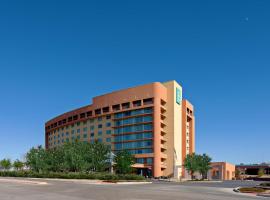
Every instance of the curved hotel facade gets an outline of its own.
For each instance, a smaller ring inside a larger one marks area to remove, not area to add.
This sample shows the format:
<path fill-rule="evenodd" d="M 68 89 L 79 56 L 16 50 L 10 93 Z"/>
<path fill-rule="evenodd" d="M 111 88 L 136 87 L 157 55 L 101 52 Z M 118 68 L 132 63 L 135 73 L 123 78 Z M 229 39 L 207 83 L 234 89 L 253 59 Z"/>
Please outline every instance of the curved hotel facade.
<path fill-rule="evenodd" d="M 66 142 L 71 142 L 77 139 L 82 141 L 89 142 L 100 141 L 110 146 L 113 152 L 115 152 L 126 149 L 135 156 L 137 162 L 133 166 L 140 173 L 157 177 L 164 176 L 178 178 L 185 178 L 187 175 L 182 165 L 186 155 L 195 151 L 195 122 L 193 106 L 186 100 L 182 100 L 182 88 L 176 81 L 171 81 L 163 83 L 157 82 L 113 92 L 100 96 L 94 97 L 91 104 L 63 114 L 45 123 L 45 144 L 47 149 L 54 148 Z"/>

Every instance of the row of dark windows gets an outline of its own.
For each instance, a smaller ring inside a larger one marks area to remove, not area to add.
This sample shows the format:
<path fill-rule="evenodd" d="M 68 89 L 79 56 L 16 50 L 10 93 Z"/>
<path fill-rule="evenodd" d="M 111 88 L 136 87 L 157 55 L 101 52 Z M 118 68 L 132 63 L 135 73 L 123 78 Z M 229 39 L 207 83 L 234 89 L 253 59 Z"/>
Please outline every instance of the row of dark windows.
<path fill-rule="evenodd" d="M 138 107 L 144 105 L 148 105 L 153 104 L 153 98 L 147 98 L 149 99 L 138 100 L 131 102 L 122 103 L 122 104 L 113 105 L 112 107 L 112 111 L 117 111 L 121 110 L 121 105 L 122 107 L 122 109 L 128 109 L 131 107 L 131 103 L 132 103 L 133 107 Z M 71 116 L 66 119 L 61 120 L 50 125 L 45 128 L 48 130 L 65 124 L 68 122 L 77 121 L 79 118 L 82 119 L 93 116 L 93 111 L 87 111 L 89 112 L 79 114 L 77 115 Z M 106 107 L 105 107 L 97 109 L 94 110 L 94 114 L 97 115 L 108 113 L 110 112 L 110 107 L 108 106 Z M 105 117 L 108 119 L 112 118 L 111 117 L 109 114 Z"/>

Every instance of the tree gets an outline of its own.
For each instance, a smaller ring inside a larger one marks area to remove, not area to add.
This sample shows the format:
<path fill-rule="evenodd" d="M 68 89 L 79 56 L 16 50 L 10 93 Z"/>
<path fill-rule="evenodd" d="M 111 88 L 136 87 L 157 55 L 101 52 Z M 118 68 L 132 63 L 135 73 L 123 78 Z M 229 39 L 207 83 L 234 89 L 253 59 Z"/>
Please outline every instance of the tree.
<path fill-rule="evenodd" d="M 238 180 L 241 178 L 241 174 L 239 170 L 237 168 L 235 171 L 235 179 Z"/>
<path fill-rule="evenodd" d="M 108 164 L 110 150 L 108 146 L 102 143 L 98 142 L 97 141 L 91 144 L 78 141 L 76 141 L 72 143 L 67 143 L 63 145 L 63 150 L 62 148 L 63 156 L 63 164 L 64 162 L 63 168 L 67 171 L 77 172 L 80 171 L 96 171 L 100 172 L 105 170 L 109 165 Z"/>
<path fill-rule="evenodd" d="M 89 164 L 87 162 L 84 158 L 85 157 L 89 154 L 91 154 L 89 146 L 89 144 L 86 144 L 77 140 L 71 143 L 65 143 L 63 146 L 62 152 L 63 154 L 63 167 L 64 171 L 77 172 L 84 171 L 88 168 Z"/>
<path fill-rule="evenodd" d="M 207 155 L 205 154 L 201 155 L 197 155 L 198 165 L 198 170 L 202 177 L 202 179 L 206 179 L 207 178 L 207 174 L 208 172 L 211 168 L 210 163 L 212 159 Z"/>
<path fill-rule="evenodd" d="M 122 150 L 124 151 L 119 151 L 116 155 L 114 159 L 115 164 L 116 172 L 120 174 L 126 174 L 131 173 L 132 169 L 132 164 L 136 163 L 134 157 L 126 150 Z"/>
<path fill-rule="evenodd" d="M 197 170 L 198 172 L 199 167 L 198 160 L 198 156 L 194 153 L 190 154 L 188 154 L 185 159 L 184 162 L 184 166 L 186 170 L 190 173 L 192 180 L 194 179 L 194 174 Z"/>
<path fill-rule="evenodd" d="M 38 148 L 31 148 L 29 152 L 27 153 L 26 158 L 26 165 L 30 167 L 30 169 L 36 172 L 39 172 L 48 171 L 48 166 L 46 162 L 46 155 L 47 157 L 46 150 L 41 146 L 36 147 Z"/>
<path fill-rule="evenodd" d="M 12 167 L 11 160 L 9 159 L 4 159 L 0 161 L 0 165 L 3 169 L 4 167 L 4 170 L 8 170 Z"/>
<path fill-rule="evenodd" d="M 24 166 L 24 163 L 17 159 L 18 160 L 14 161 L 13 166 L 17 171 L 22 170 Z"/>
<path fill-rule="evenodd" d="M 77 140 L 71 143 L 66 143 L 58 147 L 53 149 L 45 150 L 41 145 L 36 148 L 31 148 L 26 157 L 26 164 L 33 171 L 41 173 L 46 172 L 73 172 L 104 171 L 109 165 L 109 156 L 110 150 L 108 146 L 102 143 L 96 142 L 92 144 L 83 142 Z"/>
<path fill-rule="evenodd" d="M 100 142 L 96 141 L 94 143 L 90 144 L 90 153 L 88 154 L 88 158 L 85 158 L 90 161 L 91 165 L 90 166 L 90 170 L 99 172 L 103 171 L 107 168 L 109 167 L 110 152 L 110 148 L 106 145 Z"/>
<path fill-rule="evenodd" d="M 258 177 L 260 177 L 264 176 L 264 169 L 262 168 L 260 168 L 258 172 Z"/>

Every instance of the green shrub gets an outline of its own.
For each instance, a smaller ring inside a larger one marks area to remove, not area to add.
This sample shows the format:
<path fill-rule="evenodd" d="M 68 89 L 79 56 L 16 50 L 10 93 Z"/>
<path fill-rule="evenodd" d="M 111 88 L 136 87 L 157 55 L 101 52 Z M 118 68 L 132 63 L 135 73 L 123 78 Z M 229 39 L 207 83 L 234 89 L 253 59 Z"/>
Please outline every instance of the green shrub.
<path fill-rule="evenodd" d="M 146 179 L 142 176 L 132 174 L 128 174 L 122 175 L 124 174 L 119 174 L 101 173 L 92 172 L 86 173 L 79 173 L 73 172 L 65 173 L 55 172 L 45 173 L 41 173 L 29 171 L 0 171 L 0 176 L 5 177 L 17 177 L 36 178 L 52 178 L 71 179 L 89 179 L 108 180 L 139 180 L 141 181 Z"/>
<path fill-rule="evenodd" d="M 258 173 L 258 177 L 260 177 L 264 176 L 264 169 L 259 169 Z"/>

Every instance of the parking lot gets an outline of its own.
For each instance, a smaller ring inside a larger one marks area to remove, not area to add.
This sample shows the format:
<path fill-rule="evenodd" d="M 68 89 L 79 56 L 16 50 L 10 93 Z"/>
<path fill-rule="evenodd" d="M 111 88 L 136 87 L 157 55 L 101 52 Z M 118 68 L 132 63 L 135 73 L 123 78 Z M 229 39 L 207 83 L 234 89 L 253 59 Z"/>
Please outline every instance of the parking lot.
<path fill-rule="evenodd" d="M 247 181 L 241 182 L 228 181 L 226 182 L 213 182 L 209 183 L 201 182 L 194 182 L 176 183 L 155 181 L 151 184 L 110 184 L 98 183 L 94 181 L 51 180 L 10 178 L 0 178 L 0 199 L 3 200 L 80 200 L 128 200 L 207 200 L 230 200 L 261 199 L 259 197 L 237 194 L 232 191 L 232 187 L 243 185 L 255 185 L 256 183 Z"/>

